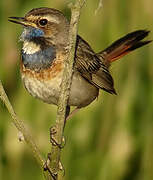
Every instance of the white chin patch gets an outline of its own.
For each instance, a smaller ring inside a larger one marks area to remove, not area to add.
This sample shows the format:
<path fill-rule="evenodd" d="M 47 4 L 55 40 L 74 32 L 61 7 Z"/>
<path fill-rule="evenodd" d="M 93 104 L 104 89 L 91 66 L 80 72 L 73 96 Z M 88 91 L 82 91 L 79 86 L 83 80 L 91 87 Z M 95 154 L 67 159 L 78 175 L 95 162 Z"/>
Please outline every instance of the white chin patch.
<path fill-rule="evenodd" d="M 40 47 L 41 46 L 37 44 L 32 41 L 24 41 L 22 51 L 23 49 L 24 53 L 29 54 L 33 54 L 41 50 Z"/>

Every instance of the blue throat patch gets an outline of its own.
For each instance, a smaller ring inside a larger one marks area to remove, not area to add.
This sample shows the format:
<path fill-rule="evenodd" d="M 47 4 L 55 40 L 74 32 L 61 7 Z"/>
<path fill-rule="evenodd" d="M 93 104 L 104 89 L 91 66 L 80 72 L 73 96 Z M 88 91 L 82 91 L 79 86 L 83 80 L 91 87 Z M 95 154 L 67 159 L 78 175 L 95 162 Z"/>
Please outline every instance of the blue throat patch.
<path fill-rule="evenodd" d="M 23 33 L 21 35 L 20 39 L 24 41 L 25 40 L 32 40 L 34 38 L 43 37 L 44 35 L 44 34 L 43 30 L 42 30 L 38 28 L 29 27 L 25 27 Z"/>
<path fill-rule="evenodd" d="M 25 67 L 31 69 L 31 70 L 40 71 L 42 69 L 46 69 L 50 67 L 53 61 L 56 57 L 56 52 L 55 47 L 51 46 L 50 46 L 45 49 L 39 51 L 32 54 L 27 54 L 23 52 L 25 51 L 21 50 L 22 61 Z"/>

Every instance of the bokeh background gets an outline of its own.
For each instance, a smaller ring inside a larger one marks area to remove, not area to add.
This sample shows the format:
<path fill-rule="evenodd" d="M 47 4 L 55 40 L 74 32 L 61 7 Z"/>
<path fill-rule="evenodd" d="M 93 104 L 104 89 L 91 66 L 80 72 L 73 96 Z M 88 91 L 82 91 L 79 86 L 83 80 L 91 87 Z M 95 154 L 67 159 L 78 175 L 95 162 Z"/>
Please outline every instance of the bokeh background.
<path fill-rule="evenodd" d="M 115 85 L 118 95 L 116 96 L 101 92 L 99 98 L 88 107 L 81 110 L 67 123 L 65 131 L 66 145 L 62 152 L 62 161 L 66 171 L 65 180 L 153 180 L 153 43 L 128 55 L 121 60 L 113 63 L 111 70 L 113 76 L 115 80 Z M 44 155 L 48 153 L 50 149 L 49 138 L 49 127 L 54 124 L 56 116 L 57 107 L 45 104 L 33 98 L 27 93 L 22 84 L 19 71 L 19 55 L 22 44 L 17 41 L 22 30 L 20 26 L 8 22 L 8 16 L 22 16 L 32 8 L 45 6 L 57 8 L 65 13 L 67 17 L 70 17 L 70 12 L 66 5 L 71 1 L 57 0 L 48 0 L 44 1 L 38 0 L 33 1 L 29 0 L 0 0 L 0 78 L 18 116 L 23 119 L 31 131 L 41 150 Z M 153 0 L 103 0 L 103 6 L 95 16 L 95 9 L 97 8 L 99 0 L 88 0 L 82 12 L 80 21 L 79 34 L 86 39 L 96 52 L 106 47 L 113 41 L 127 33 L 139 29 L 147 29 L 153 31 Z M 41 172 L 27 145 L 18 141 L 18 133 L 15 127 L 10 123 L 11 118 L 2 102 L 0 102 L 0 180 L 30 180 L 34 179 L 41 180 L 43 179 Z M 151 33 L 149 38 L 153 40 L 153 33 Z"/>

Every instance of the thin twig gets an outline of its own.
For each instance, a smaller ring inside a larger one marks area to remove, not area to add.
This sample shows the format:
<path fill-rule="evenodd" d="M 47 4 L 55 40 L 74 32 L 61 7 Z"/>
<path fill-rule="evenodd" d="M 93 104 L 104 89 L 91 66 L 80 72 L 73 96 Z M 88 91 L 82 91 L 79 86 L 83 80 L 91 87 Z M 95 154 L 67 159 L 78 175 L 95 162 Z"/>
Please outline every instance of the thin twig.
<path fill-rule="evenodd" d="M 98 11 L 103 7 L 103 3 L 101 2 L 104 0 L 99 0 L 98 6 L 96 10 L 95 11 L 95 15 L 97 15 Z"/>
<path fill-rule="evenodd" d="M 14 110 L 6 94 L 0 79 L 0 98 L 4 103 L 6 107 L 12 118 L 12 121 L 14 125 L 15 125 L 19 132 L 21 132 L 23 136 L 26 143 L 28 144 L 32 151 L 34 156 L 35 157 L 37 161 L 40 166 L 41 169 L 43 169 L 44 164 L 44 160 L 41 154 L 39 149 L 38 148 L 38 147 L 34 141 L 31 135 L 25 126 L 22 120 L 19 119 Z M 49 173 L 45 173 L 45 176 L 48 180 L 52 178 L 51 177 Z"/>
<path fill-rule="evenodd" d="M 58 104 L 57 116 L 55 128 L 55 133 L 54 137 L 56 141 L 59 145 L 62 144 L 63 134 L 65 123 L 66 116 L 67 104 L 69 96 L 70 89 L 73 72 L 73 68 L 75 51 L 76 41 L 78 29 L 78 25 L 81 9 L 83 6 L 85 2 L 85 0 L 81 1 L 82 0 L 76 0 L 75 4 L 73 5 L 71 5 L 71 18 L 69 36 L 69 54 L 67 60 L 65 60 L 65 70 L 64 68 L 63 78 L 61 86 L 61 91 Z M 57 146 L 53 145 L 51 151 L 51 159 L 50 166 L 52 170 L 52 172 L 58 177 L 55 179 L 60 179 L 59 168 L 60 159 L 61 149 Z"/>

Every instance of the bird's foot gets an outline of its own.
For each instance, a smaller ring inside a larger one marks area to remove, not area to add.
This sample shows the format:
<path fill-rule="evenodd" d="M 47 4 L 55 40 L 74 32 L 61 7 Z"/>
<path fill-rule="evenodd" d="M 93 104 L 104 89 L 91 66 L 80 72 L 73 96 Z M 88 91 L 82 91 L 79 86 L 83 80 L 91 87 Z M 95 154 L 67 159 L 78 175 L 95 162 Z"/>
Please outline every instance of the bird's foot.
<path fill-rule="evenodd" d="M 57 180 L 57 172 L 53 172 L 51 169 L 50 165 L 51 159 L 51 153 L 48 153 L 46 162 L 45 163 L 43 167 L 44 171 L 48 171 L 53 179 L 53 180 Z M 61 162 L 60 160 L 59 163 L 59 167 L 58 167 L 60 171 L 62 171 L 63 176 L 65 176 L 65 171 L 64 167 Z"/>
<path fill-rule="evenodd" d="M 60 143 L 57 142 L 56 137 L 57 129 L 56 131 L 56 126 L 54 126 L 50 128 L 50 143 L 54 146 L 56 146 L 60 148 L 60 149 L 64 148 L 64 147 L 66 143 L 65 137 L 63 135 L 62 140 L 62 142 Z"/>
<path fill-rule="evenodd" d="M 45 163 L 43 167 L 44 172 L 45 171 L 48 171 L 51 176 L 53 180 L 57 180 L 57 172 L 53 172 L 51 169 L 50 165 L 51 159 L 51 153 L 48 153 L 46 162 Z"/>

